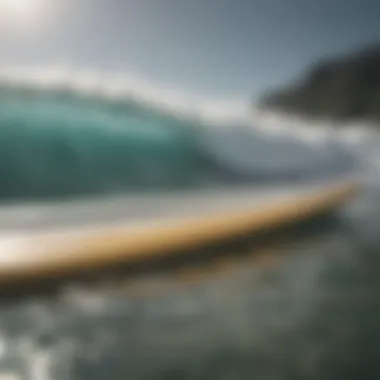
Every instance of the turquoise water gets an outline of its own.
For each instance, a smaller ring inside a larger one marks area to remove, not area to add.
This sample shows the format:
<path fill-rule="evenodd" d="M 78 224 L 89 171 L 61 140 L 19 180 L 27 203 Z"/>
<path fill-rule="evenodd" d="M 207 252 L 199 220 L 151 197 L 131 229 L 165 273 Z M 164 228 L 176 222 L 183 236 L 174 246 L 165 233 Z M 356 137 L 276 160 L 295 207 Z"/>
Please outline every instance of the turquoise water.
<path fill-rule="evenodd" d="M 13 90 L 5 94 L 3 89 L 3 96 L 0 102 L 0 177 L 2 181 L 0 196 L 7 197 L 49 196 L 104 191 L 115 191 L 130 189 L 189 186 L 194 183 L 197 168 L 198 150 L 195 131 L 184 122 L 170 118 L 127 103 L 124 108 L 115 103 L 111 104 L 63 93 L 40 94 Z"/>
<path fill-rule="evenodd" d="M 137 101 L 132 96 L 117 100 L 95 95 L 81 95 L 69 89 L 48 90 L 26 85 L 20 86 L 3 85 L 0 89 L 0 200 L 42 198 L 136 191 L 154 191 L 158 189 L 174 189 L 204 186 L 211 182 L 224 184 L 261 181 L 271 179 L 291 180 L 340 172 L 349 169 L 352 165 L 351 158 L 332 145 L 313 150 L 295 141 L 271 139 L 248 126 L 236 125 L 220 128 L 202 123 L 195 117 L 182 117 Z"/>

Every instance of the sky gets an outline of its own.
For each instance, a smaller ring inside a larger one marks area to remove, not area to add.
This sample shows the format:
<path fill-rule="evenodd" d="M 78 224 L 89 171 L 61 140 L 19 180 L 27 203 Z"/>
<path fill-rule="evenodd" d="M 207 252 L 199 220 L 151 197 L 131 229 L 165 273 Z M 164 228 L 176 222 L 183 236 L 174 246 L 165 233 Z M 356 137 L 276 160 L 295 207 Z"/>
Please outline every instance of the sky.
<path fill-rule="evenodd" d="M 235 98 L 254 99 L 268 89 L 284 84 L 296 77 L 309 65 L 316 60 L 333 54 L 346 52 L 364 44 L 380 41 L 380 29 L 379 24 L 380 4 L 378 0 L 171 0 L 0 0 L 0 64 L 34 66 L 66 62 L 83 67 L 109 72 L 133 72 L 154 83 L 183 90 L 191 93 L 217 97 L 222 99 Z"/>

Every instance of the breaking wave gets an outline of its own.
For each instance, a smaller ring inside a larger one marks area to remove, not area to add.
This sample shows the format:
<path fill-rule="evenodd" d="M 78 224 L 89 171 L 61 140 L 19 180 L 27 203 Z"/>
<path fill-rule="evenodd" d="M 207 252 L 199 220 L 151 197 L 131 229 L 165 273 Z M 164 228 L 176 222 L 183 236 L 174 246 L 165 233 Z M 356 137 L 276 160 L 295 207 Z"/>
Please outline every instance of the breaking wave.
<path fill-rule="evenodd" d="M 359 153 L 363 150 L 356 148 L 365 141 L 374 142 L 369 128 L 358 127 L 340 128 L 271 115 L 252 110 L 242 102 L 214 102 L 187 97 L 178 92 L 162 90 L 134 77 L 97 75 L 93 73 L 51 69 L 38 70 L 2 69 L 0 81 L 0 176 L 1 180 L 0 199 L 6 200 L 102 193 L 197 187 L 212 184 L 258 183 L 265 181 L 283 181 L 342 175 L 368 164 Z"/>

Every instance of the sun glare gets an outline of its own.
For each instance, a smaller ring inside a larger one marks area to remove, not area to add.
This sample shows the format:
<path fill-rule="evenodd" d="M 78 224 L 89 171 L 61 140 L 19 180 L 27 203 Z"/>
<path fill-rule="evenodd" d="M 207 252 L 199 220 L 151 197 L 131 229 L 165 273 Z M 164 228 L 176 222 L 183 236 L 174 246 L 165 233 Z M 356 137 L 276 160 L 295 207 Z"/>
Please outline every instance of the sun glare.
<path fill-rule="evenodd" d="M 40 10 L 41 6 L 41 0 L 0 0 L 0 16 L 8 21 L 16 21 L 20 19 L 27 20 L 32 19 L 37 16 Z"/>

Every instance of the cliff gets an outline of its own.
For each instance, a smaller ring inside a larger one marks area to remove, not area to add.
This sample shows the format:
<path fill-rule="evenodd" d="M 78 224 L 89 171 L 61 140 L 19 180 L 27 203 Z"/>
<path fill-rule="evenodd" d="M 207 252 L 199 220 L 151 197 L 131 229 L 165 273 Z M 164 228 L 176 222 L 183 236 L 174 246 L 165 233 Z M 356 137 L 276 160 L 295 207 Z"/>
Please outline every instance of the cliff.
<path fill-rule="evenodd" d="M 380 45 L 368 47 L 350 54 L 322 61 L 314 65 L 295 83 L 264 95 L 259 101 L 260 108 L 281 111 L 302 116 L 320 117 L 335 120 L 352 120 L 356 119 L 380 121 Z"/>

